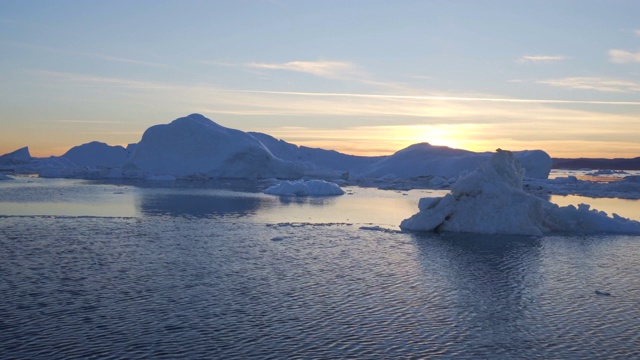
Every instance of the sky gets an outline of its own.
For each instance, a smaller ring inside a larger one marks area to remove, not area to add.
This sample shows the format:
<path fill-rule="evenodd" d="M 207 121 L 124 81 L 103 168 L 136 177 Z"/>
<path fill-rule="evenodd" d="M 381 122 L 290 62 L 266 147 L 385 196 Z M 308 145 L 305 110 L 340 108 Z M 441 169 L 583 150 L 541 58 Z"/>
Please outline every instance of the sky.
<path fill-rule="evenodd" d="M 0 0 L 0 155 L 28 145 L 33 156 L 61 155 L 71 147 L 95 140 L 118 146 L 138 142 L 146 128 L 197 112 L 224 126 L 247 131 L 260 131 L 292 143 L 362 155 L 387 155 L 419 141 L 476 151 L 543 149 L 554 157 L 639 157 L 640 149 L 640 0 L 539 0 L 535 1 L 447 0 L 361 0 L 168 1 L 158 0 L 99 1 Z"/>

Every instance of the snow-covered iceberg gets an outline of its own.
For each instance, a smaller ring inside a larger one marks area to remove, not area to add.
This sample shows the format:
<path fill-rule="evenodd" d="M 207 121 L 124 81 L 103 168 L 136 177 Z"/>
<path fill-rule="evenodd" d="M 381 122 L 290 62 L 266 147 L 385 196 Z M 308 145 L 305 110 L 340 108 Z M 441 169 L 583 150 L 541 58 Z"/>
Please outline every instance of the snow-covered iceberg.
<path fill-rule="evenodd" d="M 176 120 L 168 124 L 152 126 L 145 131 L 140 142 L 135 147 L 135 151 L 123 168 L 124 176 L 141 177 L 148 177 L 160 175 L 169 175 L 179 177 L 242 178 L 271 178 L 296 179 L 302 176 L 302 169 L 294 163 L 277 158 L 258 140 L 246 132 L 221 126 L 199 114 L 193 114 Z"/>
<path fill-rule="evenodd" d="M 596 232 L 619 233 L 640 233 L 640 222 L 629 220 L 614 214 L 611 218 L 605 213 L 590 209 L 588 205 L 581 204 L 578 208 L 573 206 L 561 207 L 527 193 L 522 190 L 524 170 L 514 153 L 500 150 L 493 155 L 489 161 L 481 165 L 477 170 L 458 180 L 451 188 L 451 193 L 441 198 L 424 198 L 419 201 L 419 213 L 401 222 L 400 229 L 414 231 L 442 231 L 499 234 L 541 235 L 551 232 Z"/>
<path fill-rule="evenodd" d="M 295 181 L 284 181 L 270 187 L 265 190 L 264 193 L 273 195 L 286 196 L 324 196 L 343 195 L 345 192 L 337 184 L 321 180 L 299 180 Z"/>

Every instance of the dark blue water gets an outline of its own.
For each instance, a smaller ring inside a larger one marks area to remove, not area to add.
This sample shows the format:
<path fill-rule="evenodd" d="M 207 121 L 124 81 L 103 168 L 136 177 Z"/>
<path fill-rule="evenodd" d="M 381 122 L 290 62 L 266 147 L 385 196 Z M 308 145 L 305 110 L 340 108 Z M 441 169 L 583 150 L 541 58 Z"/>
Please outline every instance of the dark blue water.
<path fill-rule="evenodd" d="M 549 236 L 544 238 L 464 235 L 421 235 L 365 230 L 356 222 L 304 222 L 268 221 L 292 210 L 317 214 L 317 209 L 335 206 L 330 200 L 286 204 L 257 196 L 222 196 L 153 190 L 144 197 L 134 197 L 137 216 L 2 216 L 0 224 L 0 358 L 342 358 L 635 358 L 640 357 L 640 236 Z"/>

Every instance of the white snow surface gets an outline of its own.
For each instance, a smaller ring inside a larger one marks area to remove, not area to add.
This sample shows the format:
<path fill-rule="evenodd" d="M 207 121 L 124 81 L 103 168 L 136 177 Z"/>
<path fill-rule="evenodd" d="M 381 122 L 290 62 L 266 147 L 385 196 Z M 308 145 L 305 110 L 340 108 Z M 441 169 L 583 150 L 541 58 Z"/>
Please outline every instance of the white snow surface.
<path fill-rule="evenodd" d="M 121 167 L 128 158 L 130 153 L 122 146 L 111 146 L 105 143 L 94 141 L 92 142 L 73 147 L 60 157 L 70 160 L 77 166 L 90 168 L 107 167 Z"/>
<path fill-rule="evenodd" d="M 270 187 L 265 190 L 264 193 L 273 195 L 286 196 L 324 196 L 343 195 L 345 192 L 335 183 L 322 180 L 299 180 L 295 181 L 284 181 Z"/>
<path fill-rule="evenodd" d="M 489 161 L 481 165 L 477 170 L 458 180 L 451 188 L 451 193 L 441 198 L 424 198 L 419 201 L 419 213 L 401 222 L 400 229 L 414 231 L 441 231 L 498 234 L 515 234 L 539 236 L 551 232 L 568 232 L 591 233 L 595 232 L 616 233 L 640 233 L 640 222 L 629 220 L 614 214 L 610 218 L 606 213 L 595 210 L 590 210 L 589 205 L 581 204 L 577 208 L 573 206 L 561 207 L 522 191 L 524 169 L 514 154 L 508 151 L 497 151 Z"/>
<path fill-rule="evenodd" d="M 123 169 L 126 176 L 139 177 L 147 177 L 159 175 L 169 175 L 179 177 L 244 178 L 270 178 L 297 179 L 303 175 L 302 169 L 294 163 L 277 158 L 259 141 L 245 132 L 221 126 L 199 114 L 193 114 L 176 120 L 168 124 L 152 126 L 145 131 L 140 142 L 135 147 L 135 151 Z"/>

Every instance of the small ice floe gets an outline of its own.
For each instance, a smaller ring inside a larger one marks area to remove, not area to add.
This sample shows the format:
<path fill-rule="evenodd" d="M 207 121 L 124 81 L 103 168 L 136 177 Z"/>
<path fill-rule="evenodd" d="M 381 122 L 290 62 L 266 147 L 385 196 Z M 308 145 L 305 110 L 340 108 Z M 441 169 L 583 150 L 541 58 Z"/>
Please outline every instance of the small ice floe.
<path fill-rule="evenodd" d="M 297 180 L 295 181 L 284 181 L 276 185 L 271 186 L 263 192 L 267 194 L 283 196 L 327 196 L 342 195 L 345 193 L 337 184 L 321 180 L 310 180 L 306 181 L 302 180 Z"/>
<path fill-rule="evenodd" d="M 0 173 L 0 181 L 5 180 L 13 180 L 13 178 L 3 174 L 4 173 Z"/>

